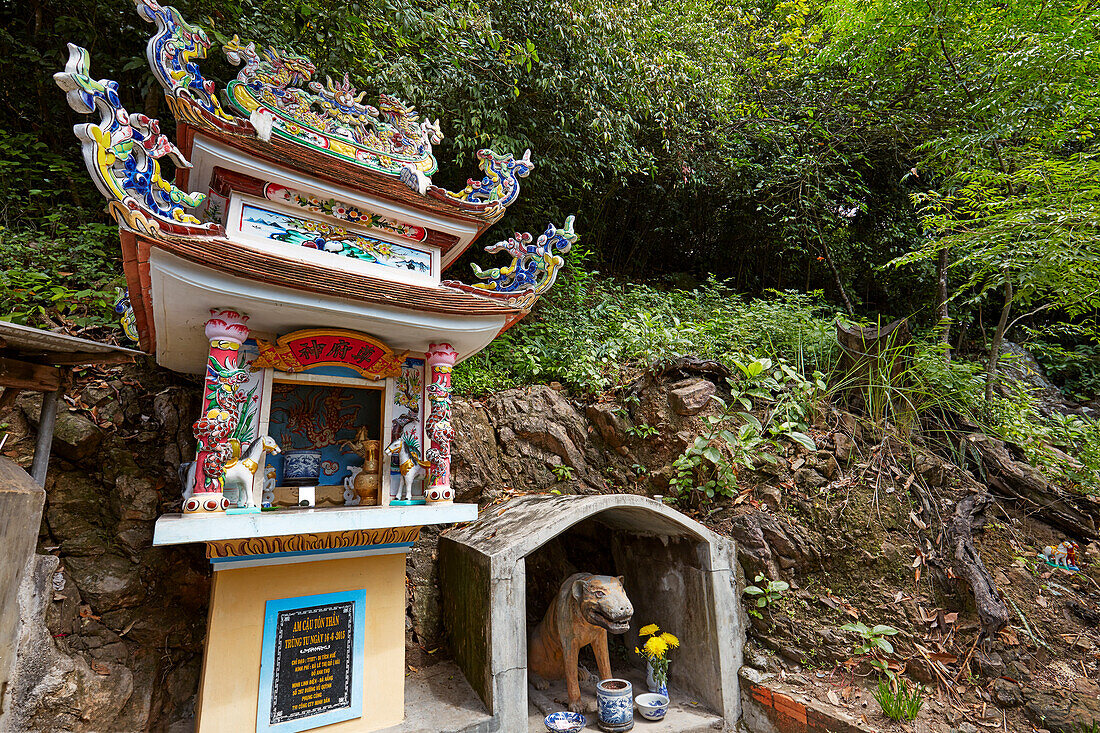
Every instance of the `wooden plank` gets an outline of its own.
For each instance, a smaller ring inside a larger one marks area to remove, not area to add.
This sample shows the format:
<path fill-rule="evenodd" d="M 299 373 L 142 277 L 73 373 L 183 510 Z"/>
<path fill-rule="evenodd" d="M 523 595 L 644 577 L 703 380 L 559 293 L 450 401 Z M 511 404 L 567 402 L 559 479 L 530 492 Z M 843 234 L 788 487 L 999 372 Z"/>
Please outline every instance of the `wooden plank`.
<path fill-rule="evenodd" d="M 126 353 L 112 352 L 73 352 L 69 353 L 53 352 L 47 352 L 39 356 L 34 356 L 35 360 L 42 363 L 63 366 L 70 366 L 104 364 L 112 364 L 133 363 L 134 355 Z"/>
<path fill-rule="evenodd" d="M 51 392 L 59 389 L 61 382 L 61 371 L 54 367 L 26 362 L 0 356 L 0 386 L 8 388 L 24 389 L 43 392 Z"/>

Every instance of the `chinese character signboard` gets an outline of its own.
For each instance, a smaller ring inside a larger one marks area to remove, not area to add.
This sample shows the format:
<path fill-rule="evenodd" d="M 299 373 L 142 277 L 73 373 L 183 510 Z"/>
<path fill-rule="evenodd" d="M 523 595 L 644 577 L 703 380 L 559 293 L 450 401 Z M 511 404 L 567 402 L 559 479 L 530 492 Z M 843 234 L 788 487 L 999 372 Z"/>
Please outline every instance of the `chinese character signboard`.
<path fill-rule="evenodd" d="M 376 380 L 398 376 L 407 352 L 396 353 L 382 342 L 367 335 L 352 331 L 333 329 L 307 329 L 280 336 L 275 343 L 258 340 L 260 355 L 252 364 L 253 369 L 273 368 L 286 372 L 297 372 L 320 366 L 342 366 L 351 368 L 367 379 Z"/>
<path fill-rule="evenodd" d="M 293 733 L 360 717 L 362 713 L 364 624 L 365 618 L 365 591 L 345 592 L 270 601 L 266 604 L 257 723 L 257 731 L 282 731 Z"/>

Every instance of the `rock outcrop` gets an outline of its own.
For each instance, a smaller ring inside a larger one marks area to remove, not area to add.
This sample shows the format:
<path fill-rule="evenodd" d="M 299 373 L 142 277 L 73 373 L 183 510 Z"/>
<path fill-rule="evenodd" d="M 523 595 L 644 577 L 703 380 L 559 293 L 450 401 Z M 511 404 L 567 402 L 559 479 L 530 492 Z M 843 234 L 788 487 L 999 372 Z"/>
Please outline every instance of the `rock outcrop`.
<path fill-rule="evenodd" d="M 194 451 L 189 432 L 193 388 L 162 372 L 148 372 L 136 366 L 113 370 L 111 379 L 94 381 L 70 393 L 71 404 L 59 412 L 39 537 L 38 554 L 20 592 L 21 644 L 5 731 L 135 731 L 193 727 L 192 710 L 201 659 L 210 574 L 200 548 L 152 549 L 153 524 L 160 513 L 178 508 L 178 458 Z M 2 419 L 10 425 L 5 454 L 26 464 L 32 451 L 41 399 L 25 393 Z"/>

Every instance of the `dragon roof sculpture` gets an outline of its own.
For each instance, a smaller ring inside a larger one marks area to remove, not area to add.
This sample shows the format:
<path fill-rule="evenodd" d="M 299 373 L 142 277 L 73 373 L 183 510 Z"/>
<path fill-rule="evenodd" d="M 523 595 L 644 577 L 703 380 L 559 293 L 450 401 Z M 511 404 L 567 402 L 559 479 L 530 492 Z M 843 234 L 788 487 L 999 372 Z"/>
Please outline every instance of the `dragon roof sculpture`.
<path fill-rule="evenodd" d="M 161 176 L 159 159 L 166 156 L 179 167 L 191 166 L 176 146 L 160 133 L 159 121 L 140 114 L 129 114 L 120 102 L 117 82 L 105 79 L 96 80 L 91 77 L 88 51 L 81 47 L 68 43 L 69 57 L 64 71 L 54 75 L 54 80 L 66 93 L 68 103 L 76 111 L 89 114 L 99 111 L 101 122 L 75 125 L 74 132 L 81 141 L 86 165 L 98 189 L 108 199 L 110 212 L 119 224 L 138 231 L 155 233 L 162 229 L 175 233 L 220 234 L 221 228 L 212 224 L 204 224 L 185 210 L 202 204 L 205 194 L 183 192 Z"/>

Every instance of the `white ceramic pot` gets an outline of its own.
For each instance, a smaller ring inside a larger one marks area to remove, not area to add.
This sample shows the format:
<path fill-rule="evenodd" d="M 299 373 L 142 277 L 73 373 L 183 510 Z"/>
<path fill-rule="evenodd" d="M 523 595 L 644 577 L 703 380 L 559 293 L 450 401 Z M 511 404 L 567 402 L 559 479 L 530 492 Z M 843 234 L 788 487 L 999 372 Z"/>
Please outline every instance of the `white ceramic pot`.
<path fill-rule="evenodd" d="M 597 683 L 598 723 L 600 729 L 608 733 L 624 733 L 631 730 L 634 726 L 632 685 L 628 680 L 612 678 Z"/>

